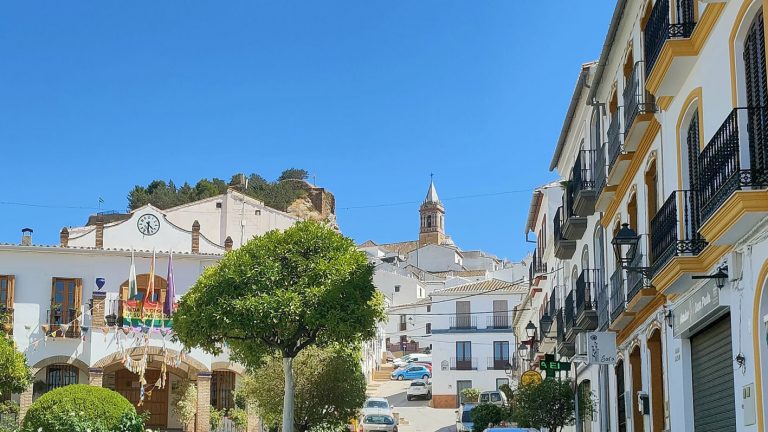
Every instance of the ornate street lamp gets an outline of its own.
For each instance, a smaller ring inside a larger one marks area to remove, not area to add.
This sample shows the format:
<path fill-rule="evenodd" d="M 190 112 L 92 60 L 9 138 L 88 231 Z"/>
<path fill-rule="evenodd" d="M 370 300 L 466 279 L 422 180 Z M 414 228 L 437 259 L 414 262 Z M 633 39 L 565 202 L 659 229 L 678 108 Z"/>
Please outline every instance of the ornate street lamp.
<path fill-rule="evenodd" d="M 529 323 L 525 326 L 526 333 L 529 339 L 533 339 L 536 335 L 537 327 L 529 319 Z"/>
<path fill-rule="evenodd" d="M 729 266 L 721 266 L 716 273 L 711 275 L 698 276 L 692 276 L 692 279 L 714 279 L 716 284 L 717 288 L 722 289 L 727 281 L 729 276 L 727 272 Z"/>
<path fill-rule="evenodd" d="M 553 319 L 552 318 L 548 313 L 549 312 L 545 312 L 545 314 L 541 317 L 540 322 L 541 329 L 542 333 L 542 337 L 546 337 L 550 330 L 553 323 Z"/>
<path fill-rule="evenodd" d="M 615 253 L 624 267 L 626 266 L 634 260 L 637 249 L 639 243 L 640 237 L 632 228 L 630 228 L 628 223 L 623 223 L 611 242 L 614 248 Z M 627 248 L 626 252 L 623 250 Z"/>
<path fill-rule="evenodd" d="M 527 353 L 529 348 L 527 344 L 525 342 L 521 342 L 518 347 L 518 353 L 520 358 L 523 359 L 527 357 Z"/>

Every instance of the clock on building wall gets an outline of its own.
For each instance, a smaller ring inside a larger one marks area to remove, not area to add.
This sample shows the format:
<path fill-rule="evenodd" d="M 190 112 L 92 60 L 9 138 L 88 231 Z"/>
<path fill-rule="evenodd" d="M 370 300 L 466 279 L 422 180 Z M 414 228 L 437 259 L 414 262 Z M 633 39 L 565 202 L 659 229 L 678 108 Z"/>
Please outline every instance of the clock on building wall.
<path fill-rule="evenodd" d="M 155 215 L 151 214 L 143 214 L 139 219 L 137 223 L 138 230 L 144 235 L 153 235 L 157 233 L 160 227 L 160 221 Z"/>

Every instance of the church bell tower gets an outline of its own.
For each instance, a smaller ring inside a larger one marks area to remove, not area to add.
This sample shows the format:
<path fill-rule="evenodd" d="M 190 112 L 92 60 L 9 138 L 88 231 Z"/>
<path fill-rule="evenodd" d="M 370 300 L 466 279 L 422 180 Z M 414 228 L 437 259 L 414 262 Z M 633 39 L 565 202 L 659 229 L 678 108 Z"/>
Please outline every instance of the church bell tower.
<path fill-rule="evenodd" d="M 431 182 L 426 197 L 420 207 L 420 221 L 419 246 L 431 244 L 442 244 L 446 240 L 444 223 L 445 209 L 438 197 L 433 180 Z"/>

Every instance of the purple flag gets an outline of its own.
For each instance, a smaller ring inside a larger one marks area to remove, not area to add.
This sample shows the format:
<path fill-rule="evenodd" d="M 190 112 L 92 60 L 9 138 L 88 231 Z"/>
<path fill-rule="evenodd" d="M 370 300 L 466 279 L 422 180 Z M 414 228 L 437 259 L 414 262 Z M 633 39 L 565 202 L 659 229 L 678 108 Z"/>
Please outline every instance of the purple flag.
<path fill-rule="evenodd" d="M 171 317 L 173 313 L 173 308 L 175 300 L 175 289 L 173 273 L 172 250 L 169 256 L 168 266 L 167 281 L 167 285 L 166 296 L 165 301 L 163 307 L 163 312 L 167 317 Z"/>

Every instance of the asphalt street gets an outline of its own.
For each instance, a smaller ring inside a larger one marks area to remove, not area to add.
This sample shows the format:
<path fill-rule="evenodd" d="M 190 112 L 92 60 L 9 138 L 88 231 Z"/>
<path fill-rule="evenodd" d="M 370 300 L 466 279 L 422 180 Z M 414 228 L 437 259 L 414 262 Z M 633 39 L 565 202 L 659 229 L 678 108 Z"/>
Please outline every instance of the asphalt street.
<path fill-rule="evenodd" d="M 455 409 L 435 409 L 430 407 L 428 400 L 419 400 L 407 401 L 406 391 L 411 381 L 376 381 L 372 392 L 372 396 L 387 398 L 395 413 L 399 413 L 402 420 L 399 428 L 400 432 L 456 432 L 455 421 L 456 416 Z"/>

